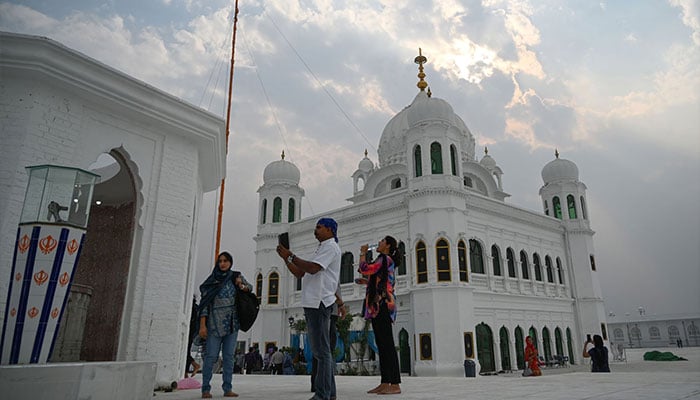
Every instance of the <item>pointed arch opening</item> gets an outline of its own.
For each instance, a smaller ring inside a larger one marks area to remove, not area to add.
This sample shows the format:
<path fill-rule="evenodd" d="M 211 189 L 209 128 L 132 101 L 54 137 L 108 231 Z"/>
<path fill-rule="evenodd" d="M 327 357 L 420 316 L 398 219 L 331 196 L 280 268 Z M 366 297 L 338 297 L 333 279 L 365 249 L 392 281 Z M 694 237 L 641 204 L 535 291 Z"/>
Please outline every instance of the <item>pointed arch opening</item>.
<path fill-rule="evenodd" d="M 522 279 L 527 280 L 529 280 L 529 269 L 527 253 L 523 250 L 522 249 L 520 253 L 521 275 Z"/>
<path fill-rule="evenodd" d="M 523 329 L 518 325 L 515 330 L 515 340 L 516 358 L 517 368 L 521 370 L 525 370 L 524 343 L 524 338 Z"/>
<path fill-rule="evenodd" d="M 471 272 L 474 273 L 484 274 L 484 266 L 483 253 L 481 245 L 478 241 L 474 239 L 470 239 L 469 242 L 470 258 Z"/>
<path fill-rule="evenodd" d="M 461 239 L 458 243 L 458 252 L 459 272 L 459 276 L 460 282 L 468 282 L 467 258 L 467 250 L 465 242 Z"/>
<path fill-rule="evenodd" d="M 456 148 L 454 145 L 450 145 L 450 158 L 451 170 L 451 174 L 455 176 L 458 176 L 457 165 L 458 165 L 457 158 L 457 153 Z"/>
<path fill-rule="evenodd" d="M 499 248 L 495 244 L 491 246 L 491 253 L 493 270 L 493 274 L 496 276 L 500 276 L 502 275 L 501 266 L 501 261 Z"/>
<path fill-rule="evenodd" d="M 543 280 L 541 264 L 539 255 L 535 252 L 533 255 L 533 263 L 535 276 L 535 280 L 537 281 L 541 281 Z"/>
<path fill-rule="evenodd" d="M 562 212 L 561 207 L 560 200 L 558 196 L 554 196 L 552 200 L 552 204 L 554 209 L 554 217 L 558 219 L 562 219 Z"/>
<path fill-rule="evenodd" d="M 478 360 L 481 366 L 481 372 L 495 372 L 495 365 L 493 345 L 493 334 L 491 328 L 483 322 L 476 326 L 476 332 L 477 352 Z"/>
<path fill-rule="evenodd" d="M 575 199 L 573 195 L 569 194 L 567 197 L 567 204 L 569 219 L 577 219 L 577 215 L 576 208 Z"/>
<path fill-rule="evenodd" d="M 439 142 L 433 142 L 430 147 L 431 171 L 432 174 L 443 174 L 443 167 L 441 145 Z"/>
<path fill-rule="evenodd" d="M 544 355 L 545 361 L 550 361 L 552 360 L 551 353 L 551 340 L 550 333 L 549 329 L 545 326 L 542 330 L 542 336 Z"/>
<path fill-rule="evenodd" d="M 416 275 L 417 283 L 427 283 L 428 281 L 427 261 L 426 256 L 426 247 L 424 242 L 420 241 L 416 245 Z"/>
<path fill-rule="evenodd" d="M 269 275 L 268 282 L 268 304 L 278 304 L 279 300 L 279 275 L 277 272 L 273 272 Z"/>
<path fill-rule="evenodd" d="M 273 218 L 272 222 L 275 223 L 280 223 L 282 220 L 282 199 L 279 197 L 275 197 L 273 201 Z"/>
<path fill-rule="evenodd" d="M 422 156 L 421 147 L 420 145 L 416 145 L 414 149 L 413 155 L 414 163 L 414 176 L 417 177 L 421 177 L 422 175 Z"/>
<path fill-rule="evenodd" d="M 258 273 L 256 277 L 256 292 L 258 299 L 260 303 L 261 299 L 263 288 L 263 277 L 261 273 Z"/>
<path fill-rule="evenodd" d="M 436 243 L 437 271 L 438 282 L 451 281 L 451 267 L 449 249 L 449 245 L 446 239 L 440 238 Z"/>
<path fill-rule="evenodd" d="M 551 256 L 547 255 L 545 257 L 545 266 L 546 270 L 547 282 L 552 283 L 554 282 L 552 264 Z"/>
<path fill-rule="evenodd" d="M 507 328 L 504 326 L 500 328 L 499 335 L 500 348 L 501 358 L 501 369 L 507 371 L 512 370 L 512 367 L 510 353 L 510 343 L 509 336 Z"/>
<path fill-rule="evenodd" d="M 508 276 L 512 278 L 516 278 L 517 277 L 516 272 L 516 270 L 514 258 L 514 253 L 513 249 L 509 247 L 508 249 L 507 247 L 507 260 Z"/>
<path fill-rule="evenodd" d="M 406 253 L 405 246 L 404 242 L 400 241 L 399 240 L 398 248 L 400 252 L 401 256 L 400 264 L 399 265 L 397 269 L 397 274 L 400 275 L 406 275 Z"/>
<path fill-rule="evenodd" d="M 354 272 L 354 267 L 353 269 L 354 261 L 354 257 L 352 252 L 344 252 L 341 258 L 340 283 L 342 284 L 353 282 Z"/>
<path fill-rule="evenodd" d="M 266 223 L 267 203 L 267 199 L 263 199 L 262 202 L 261 209 L 260 222 L 261 224 L 265 224 Z"/>
<path fill-rule="evenodd" d="M 288 222 L 294 222 L 295 218 L 295 207 L 296 207 L 294 198 L 289 198 L 288 203 Z"/>

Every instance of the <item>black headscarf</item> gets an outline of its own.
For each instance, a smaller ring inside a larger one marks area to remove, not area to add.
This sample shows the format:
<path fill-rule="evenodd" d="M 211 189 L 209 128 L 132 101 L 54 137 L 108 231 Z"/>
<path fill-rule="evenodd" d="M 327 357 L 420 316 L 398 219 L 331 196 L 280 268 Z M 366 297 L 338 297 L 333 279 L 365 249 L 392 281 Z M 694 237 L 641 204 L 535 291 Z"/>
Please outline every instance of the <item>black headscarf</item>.
<path fill-rule="evenodd" d="M 226 281 L 235 279 L 238 274 L 233 271 L 233 265 L 225 272 L 220 269 L 218 261 L 219 257 L 223 256 L 233 264 L 233 259 L 229 252 L 223 252 L 217 257 L 217 261 L 211 273 L 200 286 L 201 300 L 200 298 L 199 310 L 203 310 L 211 304 L 220 291 Z"/>

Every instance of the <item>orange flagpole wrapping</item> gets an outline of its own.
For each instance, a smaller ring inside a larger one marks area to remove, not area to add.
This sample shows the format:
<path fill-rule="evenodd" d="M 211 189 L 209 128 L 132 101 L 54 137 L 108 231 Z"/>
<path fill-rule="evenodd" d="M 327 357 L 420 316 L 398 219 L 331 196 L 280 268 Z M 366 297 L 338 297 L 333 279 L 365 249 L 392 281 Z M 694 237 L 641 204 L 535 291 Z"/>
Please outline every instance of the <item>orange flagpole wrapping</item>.
<path fill-rule="evenodd" d="M 234 71 L 235 50 L 236 34 L 239 8 L 238 10 L 238 0 L 236 0 L 235 4 L 232 43 L 228 92 L 228 97 L 226 119 L 226 155 L 228 152 L 228 143 L 230 128 L 230 120 L 232 100 L 232 91 Z M 218 257 L 220 249 L 220 243 L 222 223 L 222 219 L 224 204 L 225 182 L 225 176 L 221 182 L 218 211 L 216 236 L 215 253 L 214 258 Z"/>

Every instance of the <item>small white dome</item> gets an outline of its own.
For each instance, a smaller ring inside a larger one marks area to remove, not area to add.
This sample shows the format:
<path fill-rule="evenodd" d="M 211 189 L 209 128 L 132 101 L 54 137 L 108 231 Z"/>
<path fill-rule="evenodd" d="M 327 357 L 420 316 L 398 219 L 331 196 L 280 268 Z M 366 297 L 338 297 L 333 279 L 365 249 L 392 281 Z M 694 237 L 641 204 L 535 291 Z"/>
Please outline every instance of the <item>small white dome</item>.
<path fill-rule="evenodd" d="M 541 173 L 543 181 L 546 184 L 559 181 L 578 181 L 579 177 L 579 172 L 578 168 L 574 162 L 564 159 L 558 158 L 558 152 L 556 152 L 557 158 L 544 166 Z"/>
<path fill-rule="evenodd" d="M 284 160 L 284 152 L 282 158 L 267 165 L 263 174 L 263 179 L 265 184 L 272 183 L 290 183 L 296 185 L 298 185 L 300 181 L 300 171 L 293 163 Z"/>
<path fill-rule="evenodd" d="M 369 172 L 373 170 L 374 169 L 374 165 L 372 161 L 367 157 L 367 153 L 365 151 L 365 156 L 360 162 L 358 166 L 358 169 L 364 172 Z"/>
<path fill-rule="evenodd" d="M 485 154 L 480 161 L 480 164 L 487 169 L 491 170 L 498 166 L 497 165 L 496 161 L 489 155 L 488 156 L 488 151 L 487 149 Z"/>

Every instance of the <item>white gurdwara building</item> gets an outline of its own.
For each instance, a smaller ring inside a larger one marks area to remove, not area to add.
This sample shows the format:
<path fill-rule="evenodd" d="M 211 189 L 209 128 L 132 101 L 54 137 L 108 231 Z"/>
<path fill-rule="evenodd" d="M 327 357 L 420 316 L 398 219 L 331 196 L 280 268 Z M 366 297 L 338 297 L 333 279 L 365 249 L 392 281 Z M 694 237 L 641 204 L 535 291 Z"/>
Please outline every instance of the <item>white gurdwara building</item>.
<path fill-rule="evenodd" d="M 397 274 L 396 291 L 399 312 L 393 329 L 402 371 L 421 376 L 464 376 L 464 359 L 477 360 L 482 372 L 523 368 L 524 337 L 534 336 L 540 354 L 546 358 L 568 357 L 570 362 L 580 362 L 581 347 L 587 334 L 600 334 L 607 339 L 604 304 L 596 270 L 593 236 L 586 207 L 586 186 L 580 181 L 577 165 L 558 156 L 542 168 L 543 185 L 540 189 L 543 214 L 507 204 L 501 178 L 503 173 L 488 152 L 479 160 L 475 154 L 475 140 L 464 122 L 446 101 L 432 96 L 422 73 L 425 59 L 419 55 L 419 92 L 410 105 L 389 120 L 379 142 L 377 167 L 365 155 L 353 175 L 352 204 L 323 214 L 336 219 L 339 225 L 339 243 L 343 252 L 341 271 L 342 295 L 352 314 L 360 311 L 365 287 L 355 283 L 359 245 L 374 242 L 388 234 L 398 238 L 406 256 Z M 242 337 L 253 343 L 287 345 L 291 333 L 290 318 L 304 318 L 300 304 L 301 286 L 275 252 L 279 233 L 289 232 L 292 250 L 303 258 L 311 254 L 318 245 L 312 232 L 319 215 L 300 219 L 303 190 L 299 185 L 301 171 L 283 157 L 266 166 L 259 194 L 259 221 L 256 238 L 256 291 L 261 297 L 261 314 L 253 329 Z"/>

